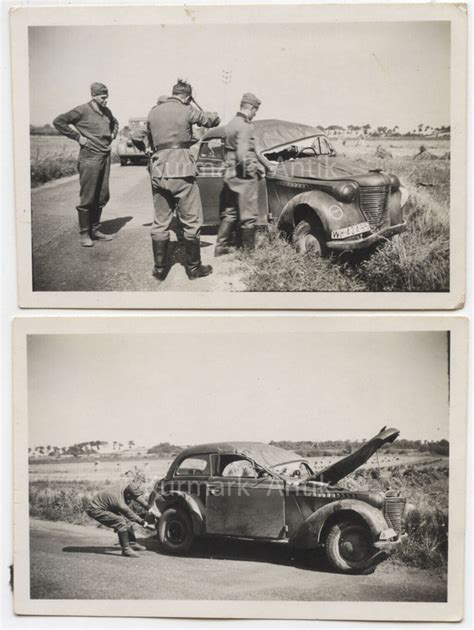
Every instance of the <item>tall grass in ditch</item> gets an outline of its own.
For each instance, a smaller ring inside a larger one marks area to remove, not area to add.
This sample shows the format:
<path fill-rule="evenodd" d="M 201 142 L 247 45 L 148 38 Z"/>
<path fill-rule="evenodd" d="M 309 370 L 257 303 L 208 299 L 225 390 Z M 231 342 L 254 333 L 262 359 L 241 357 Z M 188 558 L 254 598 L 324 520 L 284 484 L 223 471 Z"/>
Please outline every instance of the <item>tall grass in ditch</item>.
<path fill-rule="evenodd" d="M 250 291 L 310 291 L 323 292 L 327 291 L 416 292 L 440 292 L 449 290 L 449 160 L 414 160 L 410 158 L 392 158 L 385 160 L 372 161 L 372 165 L 397 174 L 410 192 L 408 207 L 409 218 L 406 232 L 387 241 L 362 259 L 333 257 L 321 259 L 310 252 L 303 255 L 298 254 L 291 245 L 280 238 L 275 228 L 259 236 L 257 252 L 251 257 L 238 255 L 246 288 Z"/>

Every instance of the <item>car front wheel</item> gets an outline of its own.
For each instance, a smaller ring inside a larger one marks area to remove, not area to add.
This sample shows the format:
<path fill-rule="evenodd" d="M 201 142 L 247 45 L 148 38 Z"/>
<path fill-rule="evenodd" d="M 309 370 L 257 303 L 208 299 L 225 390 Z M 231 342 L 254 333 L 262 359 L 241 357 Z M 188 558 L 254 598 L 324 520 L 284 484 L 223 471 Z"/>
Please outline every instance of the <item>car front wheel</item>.
<path fill-rule="evenodd" d="M 157 533 L 159 541 L 164 550 L 170 553 L 177 554 L 186 554 L 190 549 L 194 540 L 194 535 L 191 518 L 181 507 L 169 508 L 165 510 L 159 520 L 157 528 Z"/>
<path fill-rule="evenodd" d="M 329 530 L 325 542 L 325 550 L 326 556 L 333 568 L 342 573 L 371 573 L 375 568 L 372 559 L 376 552 L 370 532 L 364 524 L 352 521 L 345 521 L 333 525 Z"/>
<path fill-rule="evenodd" d="M 299 253 L 311 252 L 317 256 L 321 256 L 325 254 L 325 249 L 324 238 L 319 227 L 313 224 L 313 222 L 306 218 L 299 221 L 295 227 L 292 237 L 292 241 Z"/>

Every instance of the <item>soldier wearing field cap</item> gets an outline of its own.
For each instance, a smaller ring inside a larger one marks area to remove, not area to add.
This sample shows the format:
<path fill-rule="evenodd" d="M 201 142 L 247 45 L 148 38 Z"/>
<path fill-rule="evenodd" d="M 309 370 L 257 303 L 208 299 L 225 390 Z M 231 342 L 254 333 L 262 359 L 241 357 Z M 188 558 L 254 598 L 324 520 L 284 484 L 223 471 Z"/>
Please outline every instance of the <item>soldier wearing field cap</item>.
<path fill-rule="evenodd" d="M 126 557 L 138 557 L 137 551 L 145 551 L 145 547 L 137 543 L 134 532 L 133 523 L 137 523 L 145 528 L 154 530 L 153 526 L 149 524 L 129 507 L 130 503 L 135 500 L 144 510 L 149 510 L 148 504 L 143 498 L 143 491 L 139 483 L 127 483 L 117 487 L 101 491 L 93 497 L 87 510 L 87 514 L 102 525 L 113 529 L 117 532 L 122 551 L 122 555 Z"/>
<path fill-rule="evenodd" d="M 200 232 L 203 220 L 200 194 L 196 181 L 196 165 L 189 149 L 195 141 L 192 133 L 193 125 L 210 128 L 219 124 L 220 119 L 217 113 L 202 111 L 193 105 L 191 84 L 179 79 L 173 87 L 171 96 L 164 102 L 152 108 L 148 116 L 148 132 L 153 152 L 151 160 L 150 170 L 154 207 L 154 219 L 151 232 L 154 260 L 153 275 L 159 280 L 164 280 L 168 272 L 169 266 L 167 259 L 170 236 L 170 228 L 174 210 L 183 229 L 186 257 L 186 271 L 189 278 L 194 279 L 209 275 L 212 271 L 211 265 L 201 265 L 200 242 Z"/>
<path fill-rule="evenodd" d="M 221 213 L 221 220 L 215 250 L 215 257 L 229 253 L 232 234 L 235 228 L 239 226 L 242 246 L 246 251 L 253 251 L 255 247 L 256 225 L 258 214 L 258 180 L 265 175 L 265 168 L 258 158 L 255 148 L 255 142 L 252 122 L 262 102 L 252 93 L 246 93 L 241 97 L 240 110 L 236 115 L 225 127 L 226 171 L 224 177 L 224 186 L 222 194 Z"/>
<path fill-rule="evenodd" d="M 78 165 L 80 184 L 80 201 L 77 207 L 80 232 L 80 244 L 85 247 L 90 247 L 94 245 L 94 241 L 110 241 L 112 237 L 101 232 L 100 227 L 101 217 L 103 209 L 110 197 L 109 182 L 111 155 L 111 144 L 118 132 L 119 124 L 107 106 L 109 93 L 107 87 L 101 83 L 95 82 L 90 86 L 91 100 L 87 103 L 78 106 L 64 114 L 58 116 L 53 122 L 56 129 L 62 134 L 78 142 L 80 146 Z"/>

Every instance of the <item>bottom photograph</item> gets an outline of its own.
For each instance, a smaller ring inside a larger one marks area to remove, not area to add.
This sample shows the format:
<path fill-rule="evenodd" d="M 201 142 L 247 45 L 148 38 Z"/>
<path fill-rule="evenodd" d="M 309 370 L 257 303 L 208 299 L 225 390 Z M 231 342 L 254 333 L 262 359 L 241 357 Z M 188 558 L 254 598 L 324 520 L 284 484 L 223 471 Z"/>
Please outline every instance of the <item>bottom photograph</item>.
<path fill-rule="evenodd" d="M 97 615 L 201 617 L 456 620 L 462 617 L 463 599 L 466 345 L 467 325 L 461 318 L 433 317 L 193 316 L 189 317 L 20 319 L 15 321 L 15 447 L 14 564 L 16 613 L 26 614 Z"/>

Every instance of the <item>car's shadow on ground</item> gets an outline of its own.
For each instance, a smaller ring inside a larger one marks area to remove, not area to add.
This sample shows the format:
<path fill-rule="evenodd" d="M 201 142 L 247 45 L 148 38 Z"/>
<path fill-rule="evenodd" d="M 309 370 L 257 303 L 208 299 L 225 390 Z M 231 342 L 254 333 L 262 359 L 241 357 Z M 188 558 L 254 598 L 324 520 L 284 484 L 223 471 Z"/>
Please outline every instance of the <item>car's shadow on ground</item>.
<path fill-rule="evenodd" d="M 184 556 L 188 558 L 195 558 L 219 560 L 228 560 L 266 563 L 293 567 L 323 573 L 332 572 L 321 552 L 317 550 L 296 550 L 285 543 L 261 542 L 247 540 L 212 537 L 212 539 L 200 538 L 196 539 L 191 550 Z M 160 545 L 155 536 L 138 540 L 140 544 L 146 547 L 148 551 L 163 555 L 171 556 Z"/>
<path fill-rule="evenodd" d="M 133 216 L 124 216 L 126 217 L 121 217 L 104 221 L 101 224 L 100 231 L 105 234 L 112 235 L 118 233 L 127 223 L 133 219 Z"/>

